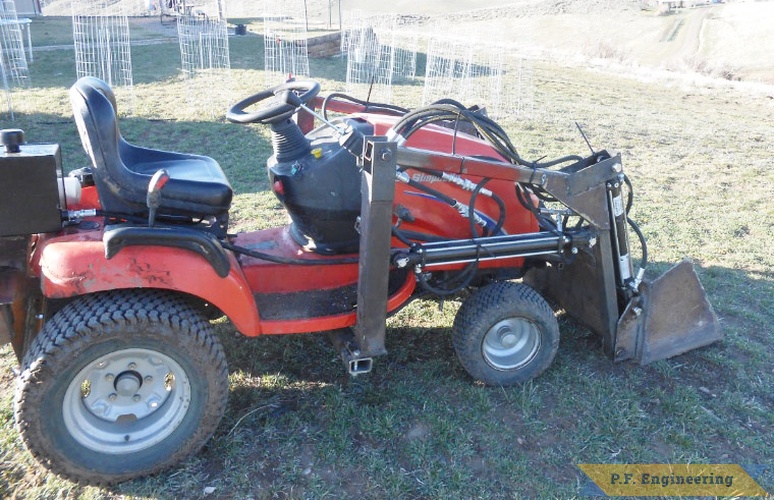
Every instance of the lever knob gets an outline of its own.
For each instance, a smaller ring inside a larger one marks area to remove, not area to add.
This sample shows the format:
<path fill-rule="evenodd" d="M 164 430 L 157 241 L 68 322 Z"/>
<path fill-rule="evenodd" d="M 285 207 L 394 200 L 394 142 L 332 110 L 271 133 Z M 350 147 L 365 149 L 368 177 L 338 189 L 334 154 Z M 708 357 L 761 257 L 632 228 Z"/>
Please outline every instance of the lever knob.
<path fill-rule="evenodd" d="M 19 129 L 4 129 L 0 131 L 0 140 L 5 148 L 6 153 L 19 153 L 21 150 L 20 145 L 25 143 L 25 136 L 23 130 Z"/>

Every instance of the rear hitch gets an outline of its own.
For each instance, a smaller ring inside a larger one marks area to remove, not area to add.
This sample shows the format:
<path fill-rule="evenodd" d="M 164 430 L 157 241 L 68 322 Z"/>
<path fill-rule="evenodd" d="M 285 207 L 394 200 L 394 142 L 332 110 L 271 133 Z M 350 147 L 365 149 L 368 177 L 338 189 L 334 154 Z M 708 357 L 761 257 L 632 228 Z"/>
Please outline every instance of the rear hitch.
<path fill-rule="evenodd" d="M 373 358 L 368 356 L 363 356 L 361 351 L 355 346 L 355 337 L 350 329 L 330 331 L 328 336 L 335 349 L 339 352 L 341 358 L 349 375 L 354 376 L 368 373 L 372 370 Z"/>

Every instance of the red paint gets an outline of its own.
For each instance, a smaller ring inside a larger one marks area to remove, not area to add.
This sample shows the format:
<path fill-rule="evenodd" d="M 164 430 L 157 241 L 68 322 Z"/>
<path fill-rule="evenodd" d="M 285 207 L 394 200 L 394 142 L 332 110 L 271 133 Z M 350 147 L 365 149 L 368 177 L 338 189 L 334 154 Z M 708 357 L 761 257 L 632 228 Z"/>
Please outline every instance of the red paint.
<path fill-rule="evenodd" d="M 111 259 L 106 260 L 100 218 L 94 218 L 101 228 L 93 230 L 67 229 L 67 234 L 40 236 L 31 258 L 30 271 L 40 277 L 42 291 L 46 297 L 62 299 L 117 289 L 140 288 L 156 288 L 193 295 L 219 308 L 242 334 L 249 336 L 331 330 L 356 325 L 356 311 L 330 316 L 288 320 L 262 321 L 253 294 L 277 294 L 313 290 L 333 289 L 358 283 L 358 263 L 326 264 L 324 262 L 357 255 L 322 256 L 299 247 L 290 236 L 288 226 L 237 235 L 232 244 L 291 261 L 283 264 L 229 253 L 231 271 L 225 278 L 219 278 L 207 261 L 195 252 L 163 246 L 127 246 Z M 439 171 L 461 173 L 475 184 L 491 177 L 484 187 L 498 194 L 504 203 L 506 215 L 502 231 L 509 234 L 535 233 L 539 226 L 532 214 L 518 203 L 514 190 L 515 171 L 486 142 L 470 136 L 455 135 L 453 130 L 429 125 L 408 138 L 407 146 L 445 154 L 427 157 L 427 168 Z M 401 229 L 443 238 L 464 239 L 471 237 L 469 224 L 456 209 L 403 183 L 397 183 L 394 202 L 409 209 L 416 222 L 401 221 Z M 472 193 L 450 182 L 436 179 L 419 170 L 407 169 L 405 174 L 469 206 Z M 417 285 L 413 273 L 408 273 L 405 283 L 388 299 L 388 312 L 394 311 L 411 299 Z M 498 204 L 482 194 L 475 201 L 475 211 L 495 222 L 501 217 Z M 385 135 L 398 118 L 391 115 L 358 115 L 372 122 L 377 135 Z M 78 208 L 100 208 L 99 199 L 95 187 L 86 187 Z M 524 263 L 522 258 L 482 261 L 479 268 L 518 267 Z M 336 111 L 361 112 L 363 107 L 348 103 L 335 103 Z M 462 264 L 432 267 L 433 271 L 460 269 Z M 271 187 L 278 196 L 284 195 L 284 186 L 278 181 Z M 311 128 L 308 113 L 301 113 L 304 130 Z M 298 260 L 323 263 L 319 265 L 298 265 Z M 402 243 L 394 238 L 392 246 L 401 247 Z"/>
<path fill-rule="evenodd" d="M 49 298 L 70 298 L 82 295 L 119 289 L 138 288 L 151 288 L 181 292 L 196 296 L 214 305 L 231 318 L 236 328 L 245 335 L 257 335 L 261 333 L 260 323 L 252 294 L 236 259 L 231 255 L 231 272 L 226 278 L 220 278 L 204 258 L 193 252 L 176 248 L 156 246 L 140 247 L 128 247 L 122 250 L 110 260 L 106 260 L 101 230 L 91 231 L 81 231 L 66 235 L 42 239 L 35 250 L 32 266 L 40 275 L 42 293 Z"/>

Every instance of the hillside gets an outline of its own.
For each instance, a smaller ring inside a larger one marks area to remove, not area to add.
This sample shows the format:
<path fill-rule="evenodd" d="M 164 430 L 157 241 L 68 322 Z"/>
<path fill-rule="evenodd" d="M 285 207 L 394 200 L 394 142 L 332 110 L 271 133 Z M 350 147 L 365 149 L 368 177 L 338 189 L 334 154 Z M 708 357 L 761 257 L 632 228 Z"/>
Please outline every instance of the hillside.
<path fill-rule="evenodd" d="M 340 11 L 345 29 L 355 12 L 412 14 L 421 20 L 418 28 L 426 33 L 443 32 L 456 39 L 505 43 L 530 56 L 562 63 L 581 64 L 611 62 L 641 74 L 653 69 L 680 73 L 693 72 L 724 79 L 753 81 L 774 84 L 774 29 L 774 0 L 728 0 L 724 3 L 669 10 L 645 6 L 656 2 L 644 0 L 479 0 L 474 3 L 466 0 L 394 0 L 388 3 L 377 0 L 340 0 Z M 296 0 L 299 19 L 307 11 L 311 23 L 338 25 L 339 6 L 326 0 Z M 225 1 L 227 14 L 231 18 L 260 17 L 264 10 L 265 1 L 245 0 Z M 71 15 L 71 0 L 52 0 L 44 3 L 44 15 Z M 147 14 L 147 0 L 117 0 L 111 5 L 121 5 L 129 15 Z"/>

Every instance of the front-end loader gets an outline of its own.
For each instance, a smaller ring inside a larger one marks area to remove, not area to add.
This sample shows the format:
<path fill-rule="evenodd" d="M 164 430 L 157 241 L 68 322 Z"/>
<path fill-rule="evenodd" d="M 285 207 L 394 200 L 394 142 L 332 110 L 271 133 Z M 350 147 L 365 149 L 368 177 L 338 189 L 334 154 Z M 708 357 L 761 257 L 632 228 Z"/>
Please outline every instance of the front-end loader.
<path fill-rule="evenodd" d="M 143 148 L 124 140 L 118 127 L 114 94 L 106 83 L 90 76 L 77 81 L 70 91 L 76 124 L 92 166 L 63 175 L 58 145 L 26 143 L 22 130 L 2 130 L 0 249 L 0 340 L 12 343 L 21 364 L 15 396 L 15 419 L 26 446 L 44 465 L 63 476 L 90 483 L 117 482 L 157 472 L 196 452 L 214 432 L 225 410 L 228 387 L 226 358 L 209 320 L 224 314 L 243 336 L 329 332 L 351 375 L 370 372 L 373 358 L 385 354 L 386 318 L 416 298 L 467 294 L 451 329 L 458 360 L 473 378 L 490 385 L 512 385 L 532 379 L 549 367 L 558 349 L 560 332 L 555 312 L 560 309 L 600 335 L 605 352 L 615 361 L 631 359 L 647 364 L 721 339 L 716 318 L 689 260 L 652 281 L 644 277 L 648 248 L 641 231 L 629 217 L 633 193 L 619 154 L 601 150 L 542 162 L 522 159 L 504 130 L 481 111 L 448 99 L 413 111 L 390 105 L 365 102 L 340 94 L 319 98 L 317 82 L 290 82 L 252 95 L 232 107 L 226 117 L 234 123 L 261 123 L 270 126 L 274 151 L 266 163 L 271 188 L 291 219 L 286 226 L 246 233 L 228 231 L 232 188 L 219 164 L 209 157 Z M 631 257 L 635 247 L 643 249 L 641 259 Z M 632 232 L 640 245 L 629 245 Z"/>

